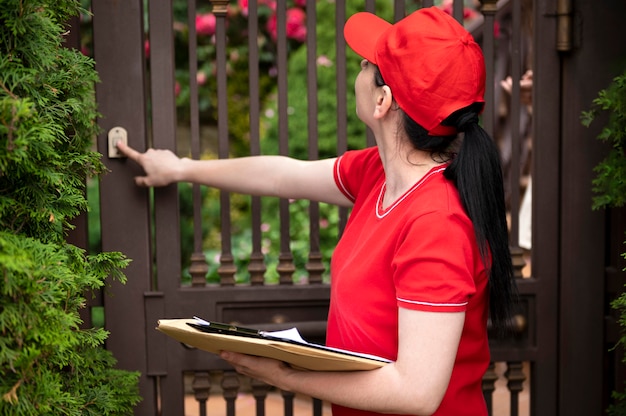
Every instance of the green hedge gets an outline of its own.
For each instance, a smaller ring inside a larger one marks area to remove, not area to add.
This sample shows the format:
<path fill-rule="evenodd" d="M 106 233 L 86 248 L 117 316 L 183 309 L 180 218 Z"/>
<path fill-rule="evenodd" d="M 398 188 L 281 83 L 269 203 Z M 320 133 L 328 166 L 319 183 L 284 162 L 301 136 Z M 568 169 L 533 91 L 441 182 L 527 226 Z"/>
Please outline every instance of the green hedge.
<path fill-rule="evenodd" d="M 581 119 L 584 126 L 589 127 L 593 121 L 602 116 L 605 122 L 597 139 L 610 145 L 610 149 L 605 157 L 594 169 L 596 175 L 592 182 L 594 195 L 592 201 L 592 209 L 597 210 L 607 208 L 622 208 L 626 203 L 626 71 L 614 78 L 610 85 L 605 89 L 601 90 L 593 101 L 592 109 L 582 112 Z M 611 301 L 611 306 L 617 313 L 617 321 L 620 326 L 620 338 L 616 347 L 621 347 L 622 354 L 626 345 L 626 286 L 619 297 Z M 613 392 L 614 403 L 609 406 L 608 414 L 612 416 L 621 416 L 626 415 L 626 386 L 617 386 L 618 390 Z M 621 360 L 626 364 L 626 356 L 622 355 Z M 621 256 L 626 258 L 626 252 L 622 252 Z M 625 268 L 622 272 L 626 272 Z"/>
<path fill-rule="evenodd" d="M 92 60 L 75 51 L 63 47 L 64 22 L 79 13 L 79 2 L 71 0 L 5 0 L 0 7 L 0 108 L 0 415 L 115 415 L 130 414 L 138 401 L 138 373 L 115 370 L 115 359 L 102 346 L 108 334 L 102 329 L 84 329 L 79 313 L 92 290 L 102 287 L 108 276 L 124 282 L 122 271 L 129 261 L 120 253 L 103 253 L 91 255 L 65 241 L 72 219 L 87 209 L 84 180 L 105 171 L 99 154 L 90 150 L 97 132 L 94 84 L 98 80 Z"/>

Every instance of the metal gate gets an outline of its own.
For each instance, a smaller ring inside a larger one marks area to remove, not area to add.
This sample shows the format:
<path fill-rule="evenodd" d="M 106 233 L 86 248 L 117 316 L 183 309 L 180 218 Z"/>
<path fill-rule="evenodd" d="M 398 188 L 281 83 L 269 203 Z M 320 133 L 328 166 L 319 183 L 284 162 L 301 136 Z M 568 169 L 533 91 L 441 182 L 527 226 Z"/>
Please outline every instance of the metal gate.
<path fill-rule="evenodd" d="M 329 290 L 324 275 L 324 247 L 320 246 L 320 206 L 312 202 L 307 208 L 310 221 L 308 251 L 303 282 L 293 282 L 296 265 L 290 243 L 290 201 L 279 201 L 276 212 L 264 212 L 261 198 L 250 199 L 251 232 L 246 284 L 236 282 L 238 270 L 233 252 L 231 207 L 233 195 L 220 193 L 220 260 L 212 263 L 205 253 L 202 211 L 203 189 L 196 186 L 191 189 L 192 250 L 188 260 L 190 279 L 185 284 L 182 273 L 180 188 L 176 185 L 150 190 L 134 187 L 133 176 L 141 174 L 133 163 L 108 157 L 107 133 L 118 126 L 127 130 L 129 143 L 137 149 L 167 148 L 198 159 L 202 155 L 204 127 L 199 108 L 198 62 L 197 37 L 195 20 L 198 10 L 209 5 L 215 19 L 216 157 L 230 158 L 228 45 L 228 1 L 188 1 L 186 28 L 189 35 L 189 120 L 181 121 L 177 115 L 173 1 L 158 0 L 92 0 L 94 57 L 101 81 L 96 88 L 103 134 L 98 137 L 98 146 L 110 171 L 99 183 L 101 242 L 103 251 L 121 251 L 133 260 L 127 271 L 127 285 L 112 284 L 91 306 L 104 307 L 106 328 L 111 332 L 106 347 L 115 353 L 121 367 L 141 371 L 140 391 L 144 399 L 135 412 L 142 415 L 183 415 L 185 395 L 194 397 L 200 414 L 211 414 L 206 405 L 220 399 L 211 393 L 218 390 L 228 414 L 235 414 L 238 392 L 249 391 L 256 400 L 256 412 L 263 415 L 269 386 L 242 380 L 215 356 L 186 348 L 153 330 L 159 318 L 186 318 L 196 315 L 215 320 L 260 325 L 269 328 L 298 325 L 306 339 L 323 341 Z M 594 131 L 582 130 L 577 117 L 612 77 L 612 60 L 626 49 L 624 45 L 599 50 L 581 35 L 583 20 L 595 41 L 607 41 L 618 34 L 611 23 L 624 16 L 624 5 L 617 0 L 602 10 L 595 10 L 590 0 L 483 1 L 476 7 L 454 0 L 451 12 L 469 28 L 483 47 L 488 68 L 487 103 L 482 123 L 501 145 L 507 173 L 511 231 L 511 248 L 522 298 L 515 337 L 492 343 L 493 364 L 484 378 L 484 393 L 495 414 L 570 415 L 599 414 L 608 402 L 608 393 L 614 386 L 603 371 L 608 356 L 605 286 L 616 287 L 622 274 L 605 272 L 619 268 L 619 257 L 609 257 L 605 242 L 617 241 L 612 226 L 623 223 L 623 214 L 591 212 L 590 177 L 603 149 L 593 139 Z M 276 82 L 279 153 L 289 152 L 287 0 L 276 1 Z M 248 2 L 249 154 L 260 154 L 261 85 L 259 80 L 258 15 L 261 2 Z M 308 158 L 318 157 L 317 41 L 316 0 L 305 1 L 308 110 Z M 337 154 L 347 150 L 348 95 L 352 90 L 343 38 L 335 36 L 336 72 Z M 262 226 L 266 215 L 280 216 L 278 284 L 266 284 Z M 520 212 L 528 178 L 532 180 L 532 247 L 520 248 Z M 532 111 L 522 104 L 517 82 L 508 96 L 499 85 L 508 75 L 519 80 L 527 69 L 534 70 Z M 409 2 L 395 0 L 393 18 L 398 19 L 410 8 L 433 5 L 433 1 Z M 335 26 L 338 34 L 346 18 L 346 1 L 335 1 Z M 294 396 L 282 392 L 285 414 L 293 414 Z M 210 267 L 217 267 L 218 281 L 208 285 L 205 277 Z M 494 390 L 503 399 L 505 411 L 493 405 Z M 375 1 L 366 0 L 360 9 L 376 11 Z M 181 128 L 190 133 L 186 145 L 180 145 Z M 313 400 L 314 415 L 323 413 L 322 403 Z M 340 210 L 338 224 L 340 229 L 348 213 Z M 372 143 L 371 137 L 363 137 L 363 147 Z M 612 383 L 624 381 L 616 371 Z"/>

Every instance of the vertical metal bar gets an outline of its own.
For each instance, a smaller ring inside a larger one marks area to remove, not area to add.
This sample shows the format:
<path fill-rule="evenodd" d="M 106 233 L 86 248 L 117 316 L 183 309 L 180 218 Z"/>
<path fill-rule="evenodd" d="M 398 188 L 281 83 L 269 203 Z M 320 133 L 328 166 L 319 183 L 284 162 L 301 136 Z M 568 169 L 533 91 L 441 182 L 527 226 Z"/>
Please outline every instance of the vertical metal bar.
<path fill-rule="evenodd" d="M 523 384 L 526 379 L 526 376 L 523 371 L 523 362 L 514 361 L 512 362 L 507 362 L 507 370 L 505 373 L 505 377 L 507 380 L 507 386 L 510 392 L 510 412 L 511 416 L 519 416 L 519 395 L 523 390 Z"/>
<path fill-rule="evenodd" d="M 284 416 L 293 416 L 294 414 L 294 399 L 295 395 L 293 392 L 281 391 L 281 394 L 283 398 L 284 410 Z"/>
<path fill-rule="evenodd" d="M 148 325 L 143 310 L 143 293 L 151 289 L 152 252 L 148 237 L 150 232 L 149 192 L 134 185 L 133 177 L 141 174 L 141 168 L 128 163 L 123 159 L 108 159 L 107 131 L 115 126 L 124 126 L 128 132 L 129 144 L 140 151 L 145 150 L 146 123 L 145 68 L 143 48 L 143 1 L 131 0 L 122 2 L 107 0 L 93 0 L 92 5 L 93 14 L 99 18 L 93 20 L 94 57 L 101 82 L 95 85 L 99 112 L 104 116 L 97 120 L 104 133 L 98 136 L 98 150 L 104 155 L 103 160 L 110 172 L 100 178 L 100 201 L 115 201 L 115 205 L 108 208 L 104 205 L 100 213 L 102 229 L 102 252 L 119 251 L 134 260 L 124 271 L 129 280 L 124 286 L 114 281 L 107 289 L 108 296 L 104 297 L 106 329 L 111 332 L 106 342 L 107 349 L 114 354 L 121 369 L 140 371 L 139 391 L 144 400 L 136 407 L 137 414 L 155 412 L 156 402 L 154 383 L 146 375 L 146 346 L 145 329 Z"/>
<path fill-rule="evenodd" d="M 320 399 L 313 398 L 312 400 L 313 412 L 313 416 L 322 416 L 323 412 L 323 403 Z"/>
<path fill-rule="evenodd" d="M 459 23 L 463 24 L 464 20 L 464 0 L 453 0 L 453 16 Z"/>
<path fill-rule="evenodd" d="M 149 36 L 149 51 L 150 97 L 152 143 L 153 147 L 176 151 L 175 66 L 174 60 L 173 11 L 170 3 L 156 0 L 148 0 Z M 166 315 L 166 299 L 165 292 L 172 293 L 180 286 L 181 267 L 178 187 L 174 184 L 165 187 L 154 189 L 154 254 L 155 269 L 151 291 L 144 294 L 145 315 L 147 323 L 153 323 Z M 162 338 L 152 331 L 146 331 L 147 349 L 148 375 L 154 378 L 158 393 L 167 392 L 164 396 L 158 398 L 160 410 L 166 414 L 179 411 L 183 406 L 184 399 L 183 392 L 180 388 L 181 379 L 167 372 L 174 373 L 167 358 L 167 350 Z"/>
<path fill-rule="evenodd" d="M 223 396 L 226 402 L 226 416 L 235 416 L 235 402 L 237 398 L 239 391 L 240 387 L 240 383 L 239 379 L 237 375 L 234 371 L 225 371 L 222 378 L 221 382 L 221 386 L 223 391 Z"/>
<path fill-rule="evenodd" d="M 197 70 L 198 66 L 197 59 L 197 36 L 195 23 L 196 13 L 196 0 L 188 0 L 187 5 L 188 9 L 187 20 L 188 27 L 189 81 L 190 96 L 189 100 L 190 110 L 190 126 L 191 136 L 190 141 L 191 157 L 195 159 L 200 159 L 199 116 Z M 195 197 L 200 195 L 194 194 L 194 251 L 201 251 L 202 236 L 197 232 L 201 227 L 197 221 L 201 218 L 197 213 L 200 207 L 200 201 Z"/>
<path fill-rule="evenodd" d="M 199 160 L 201 149 L 200 141 L 199 124 L 198 86 L 197 81 L 197 39 L 195 23 L 196 11 L 196 2 L 193 0 L 187 0 L 188 13 L 187 17 L 188 29 L 188 40 L 189 44 L 188 49 L 189 56 L 190 126 L 190 139 L 191 157 Z M 194 183 L 192 186 L 192 194 L 194 234 L 193 241 L 193 252 L 191 256 L 190 273 L 192 277 L 192 286 L 203 287 L 206 283 L 206 275 L 208 268 L 205 257 L 203 253 L 202 240 L 202 214 L 201 216 L 202 205 L 200 185 Z"/>
<path fill-rule="evenodd" d="M 277 59 L 278 81 L 278 95 L 279 153 L 282 155 L 288 155 L 288 105 L 287 98 L 288 92 L 287 75 L 288 71 L 287 64 L 286 10 L 286 0 L 278 0 L 276 13 L 277 17 Z M 280 231 L 280 246 L 279 263 L 277 267 L 280 284 L 293 284 L 292 278 L 295 268 L 293 264 L 293 257 L 290 248 L 290 224 L 289 201 L 282 199 L 279 201 Z"/>
<path fill-rule="evenodd" d="M 174 44 L 173 43 L 173 10 L 170 2 L 149 0 L 149 8 L 150 46 L 150 86 L 152 134 L 152 143 L 154 147 L 176 151 L 176 129 Z M 181 271 L 178 190 L 176 184 L 154 190 L 155 252 L 155 283 L 152 292 L 144 293 L 147 322 L 152 323 L 166 315 L 166 301 L 165 292 L 171 293 L 177 289 L 180 284 L 180 275 Z M 159 411 L 165 414 L 180 412 L 184 405 L 183 392 L 180 387 L 183 381 L 180 373 L 171 367 L 172 361 L 167 361 L 167 352 L 163 350 L 166 346 L 160 337 L 155 337 L 152 331 L 147 331 L 148 361 L 149 370 L 148 374 L 156 378 L 157 394 L 165 393 L 159 399 Z M 206 264 L 202 255 L 199 268 L 197 259 L 192 265 L 203 285 L 206 273 Z M 195 26 L 192 26 L 191 46 L 194 50 L 189 56 L 195 59 Z M 195 104 L 197 109 L 197 85 L 189 85 L 195 97 Z M 191 111 L 192 121 L 197 116 L 197 111 Z M 191 65 L 189 70 L 195 73 L 196 67 Z M 198 201 L 195 212 L 200 210 Z M 197 127 L 195 137 L 198 142 Z M 199 224 L 194 229 L 202 229 Z M 162 292 L 155 292 L 158 287 Z"/>
<path fill-rule="evenodd" d="M 522 9 L 521 0 L 513 0 L 512 11 L 512 22 L 513 28 L 511 42 L 511 72 L 512 84 L 510 114 L 510 143 L 511 147 L 510 152 L 511 157 L 509 171 L 510 205 L 510 249 L 516 278 L 523 278 L 522 270 L 526 263 L 523 250 L 519 246 L 519 227 L 520 221 L 519 217 L 521 193 L 521 182 L 520 184 L 522 141 L 521 119 L 522 111 L 520 93 L 520 82 L 522 75 L 522 58 L 523 52 L 522 35 L 523 31 L 522 24 Z"/>
<path fill-rule="evenodd" d="M 307 0 L 306 8 L 307 12 L 306 24 L 307 28 L 307 37 L 306 41 L 307 53 L 307 83 L 308 105 L 308 155 L 310 160 L 317 160 L 319 155 L 318 146 L 318 127 L 317 120 L 318 114 L 317 79 L 317 48 L 316 25 L 317 20 L 315 0 Z M 306 266 L 309 276 L 309 283 L 321 283 L 324 270 L 324 266 L 322 262 L 322 255 L 320 251 L 320 216 L 319 203 L 315 201 L 309 201 L 309 237 L 310 241 L 309 256 Z"/>
<path fill-rule="evenodd" d="M 346 45 L 343 33 L 343 26 L 346 20 L 346 7 L 345 0 L 336 0 L 335 25 L 336 35 L 336 86 L 337 126 L 337 154 L 340 155 L 347 151 L 347 98 L 346 51 Z M 348 210 L 343 207 L 339 207 L 339 234 L 340 236 L 347 222 Z"/>
<path fill-rule="evenodd" d="M 229 157 L 227 80 L 226 69 L 226 32 L 227 0 L 211 0 L 216 18 L 216 70 L 218 105 L 218 157 L 224 159 Z M 236 269 L 232 252 L 230 206 L 230 193 L 221 190 L 220 194 L 221 220 L 221 238 L 222 242 L 219 272 L 221 286 L 231 286 L 235 284 L 235 277 Z"/>
<path fill-rule="evenodd" d="M 251 379 L 250 383 L 252 390 L 252 394 L 255 400 L 256 416 L 265 416 L 265 404 L 270 386 L 265 383 L 255 379 Z"/>
<path fill-rule="evenodd" d="M 256 1 L 248 2 L 248 48 L 249 82 L 250 85 L 249 92 L 250 151 L 251 155 L 260 155 L 260 130 L 259 121 L 260 109 L 259 86 L 259 59 L 258 42 L 257 38 L 258 34 L 258 5 Z M 251 199 L 252 250 L 248 270 L 250 274 L 250 283 L 253 285 L 263 285 L 266 268 L 262 251 L 261 220 L 261 198 L 254 195 Z"/>
<path fill-rule="evenodd" d="M 405 17 L 406 13 L 406 6 L 405 1 L 401 0 L 394 0 L 394 21 L 398 21 Z"/>
<path fill-rule="evenodd" d="M 521 69 L 522 67 L 521 12 L 521 0 L 513 0 L 512 17 L 512 22 L 513 26 L 510 52 L 511 56 L 511 72 L 512 84 L 510 114 L 507 115 L 510 117 L 511 150 L 510 151 L 511 157 L 509 173 L 510 185 L 511 192 L 510 199 L 510 215 L 511 219 L 510 236 L 510 245 L 513 247 L 518 247 L 519 241 L 519 218 L 520 196 L 520 159 L 521 145 L 520 122 L 521 109 L 520 92 L 520 82 L 522 75 Z"/>
<path fill-rule="evenodd" d="M 199 409 L 199 416 L 207 416 L 207 402 L 210 396 L 211 382 L 211 378 L 209 372 L 205 371 L 195 371 L 192 383 L 192 388 L 194 392 L 194 397 L 198 403 Z"/>
<path fill-rule="evenodd" d="M 546 45 L 546 39 L 554 39 L 557 29 L 554 17 L 556 3 L 552 0 L 534 0 L 533 5 L 533 88 L 537 91 L 544 91 L 540 99 L 533 102 L 533 141 L 532 171 L 534 176 L 532 202 L 532 269 L 532 275 L 540 285 L 536 293 L 536 314 L 542 318 L 537 320 L 536 335 L 537 356 L 531 367 L 531 391 L 530 414 L 559 414 L 562 401 L 566 398 L 561 397 L 558 367 L 563 355 L 558 348 L 560 304 L 561 281 L 563 261 L 559 259 L 563 256 L 564 243 L 561 239 L 563 222 L 561 214 L 562 210 L 563 185 L 561 174 L 563 167 L 562 157 L 563 147 L 563 120 L 561 112 L 564 105 L 561 101 L 564 91 L 560 82 L 562 74 L 562 57 Z M 573 371 L 577 371 L 576 361 L 572 361 Z"/>
<path fill-rule="evenodd" d="M 498 376 L 495 370 L 495 363 L 491 362 L 486 372 L 483 377 L 482 384 L 482 388 L 489 415 L 491 416 L 493 413 L 493 393 L 495 390 L 495 384 L 498 378 Z"/>
<path fill-rule="evenodd" d="M 158 30 L 150 30 L 149 36 L 150 54 L 149 60 L 150 66 L 150 91 L 152 134 L 152 143 L 155 148 L 166 149 L 176 152 L 176 123 L 174 50 L 173 39 L 173 14 L 171 5 L 167 2 L 149 0 L 149 28 L 158 28 Z M 154 190 L 155 250 L 155 268 L 156 276 L 152 285 L 152 290 L 168 286 L 173 290 L 179 285 L 181 271 L 178 190 L 177 185 L 173 184 L 166 187 L 161 187 Z"/>
<path fill-rule="evenodd" d="M 422 0 L 422 7 L 432 7 L 434 3 L 434 0 Z"/>
<path fill-rule="evenodd" d="M 367 129 L 366 127 L 366 146 L 370 147 L 375 145 L 376 144 L 375 137 L 372 130 L 368 127 Z M 375 13 L 376 11 L 376 7 L 375 0 L 366 0 L 366 4 L 365 8 L 367 12 Z"/>
<path fill-rule="evenodd" d="M 495 14 L 497 10 L 497 4 L 496 0 L 481 0 L 482 5 L 481 10 L 484 16 L 483 35 L 483 50 L 486 68 L 486 79 L 487 79 L 485 91 L 485 109 L 483 113 L 483 127 L 488 134 L 493 137 L 495 129 L 495 118 L 494 85 L 493 81 L 495 53 L 494 52 L 494 32 Z"/>
<path fill-rule="evenodd" d="M 173 14 L 171 4 L 162 1 L 148 0 L 149 11 L 148 15 L 149 27 L 155 29 L 149 31 L 149 52 L 150 90 L 152 135 L 152 142 L 154 147 L 175 150 L 176 138 L 175 96 L 174 55 Z"/>
<path fill-rule="evenodd" d="M 146 355 L 147 369 L 146 374 L 153 381 L 156 392 L 165 391 L 169 393 L 164 397 L 157 394 L 156 402 L 160 405 L 161 409 L 167 409 L 166 412 L 180 409 L 183 404 L 183 393 L 177 384 L 181 380 L 176 377 L 166 377 L 170 371 L 170 365 L 167 354 L 167 346 L 163 341 L 161 334 L 153 334 L 158 331 L 146 331 Z M 163 292 L 149 291 L 144 294 L 144 310 L 145 318 L 147 323 L 155 323 L 165 315 L 165 299 Z M 157 387 L 163 387 L 163 390 L 157 390 Z"/>
<path fill-rule="evenodd" d="M 345 0 L 336 0 L 335 25 L 335 30 L 337 34 L 336 39 L 336 82 L 337 86 L 336 93 L 337 119 L 337 154 L 341 156 L 347 149 L 347 108 L 346 53 L 346 45 L 343 34 L 343 27 L 346 20 L 346 13 Z"/>

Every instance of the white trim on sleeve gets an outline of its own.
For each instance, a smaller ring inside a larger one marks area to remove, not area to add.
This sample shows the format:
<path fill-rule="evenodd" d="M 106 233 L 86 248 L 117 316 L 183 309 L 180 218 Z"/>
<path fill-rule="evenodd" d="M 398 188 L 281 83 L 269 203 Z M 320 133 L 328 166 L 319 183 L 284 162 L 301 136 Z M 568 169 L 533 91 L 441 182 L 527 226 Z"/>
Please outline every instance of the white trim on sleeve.
<path fill-rule="evenodd" d="M 465 306 L 469 303 L 468 302 L 454 303 L 437 303 L 418 301 L 405 299 L 401 298 L 397 298 L 398 301 L 407 303 L 427 306 L 438 307 L 460 307 Z"/>
<path fill-rule="evenodd" d="M 355 197 L 350 193 L 344 184 L 344 183 L 341 176 L 340 165 L 343 158 L 343 156 L 342 156 L 337 159 L 337 160 L 335 164 L 336 175 L 339 188 L 344 194 L 346 196 L 353 202 L 355 201 Z"/>

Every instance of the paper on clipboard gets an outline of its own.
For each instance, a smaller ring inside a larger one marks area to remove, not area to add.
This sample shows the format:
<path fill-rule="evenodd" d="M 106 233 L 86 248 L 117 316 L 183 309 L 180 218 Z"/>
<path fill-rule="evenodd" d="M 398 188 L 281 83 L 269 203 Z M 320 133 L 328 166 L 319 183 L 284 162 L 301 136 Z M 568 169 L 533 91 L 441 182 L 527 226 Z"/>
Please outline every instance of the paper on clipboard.
<path fill-rule="evenodd" d="M 383 358 L 336 349 L 308 343 L 302 339 L 292 338 L 295 334 L 278 333 L 284 331 L 265 333 L 271 336 L 245 336 L 222 333 L 204 332 L 189 325 L 198 325 L 199 319 L 164 319 L 159 321 L 156 329 L 162 332 L 178 341 L 205 351 L 217 354 L 221 351 L 230 351 L 277 359 L 288 363 L 295 367 L 317 371 L 346 371 L 369 370 L 381 367 L 391 362 Z"/>

